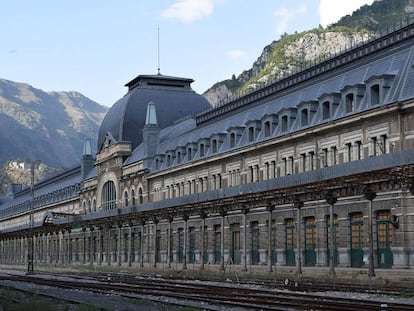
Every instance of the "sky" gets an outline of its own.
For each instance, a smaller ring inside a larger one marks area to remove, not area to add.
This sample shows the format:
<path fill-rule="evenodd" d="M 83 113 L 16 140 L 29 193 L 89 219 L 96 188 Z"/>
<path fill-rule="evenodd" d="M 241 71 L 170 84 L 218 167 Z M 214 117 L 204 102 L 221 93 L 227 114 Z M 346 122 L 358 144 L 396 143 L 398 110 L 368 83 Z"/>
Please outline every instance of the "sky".
<path fill-rule="evenodd" d="M 110 106 L 127 93 L 125 84 L 140 74 L 156 74 L 159 67 L 161 74 L 195 79 L 191 87 L 201 94 L 215 83 L 247 70 L 260 55 L 264 47 L 285 33 L 289 34 L 331 24 L 365 4 L 371 4 L 374 0 L 183 0 L 72 0 L 68 1 L 46 0 L 15 0 L 11 1 L 1 0 L 0 16 L 0 78 L 29 84 L 45 91 L 77 91 L 103 105 Z"/>

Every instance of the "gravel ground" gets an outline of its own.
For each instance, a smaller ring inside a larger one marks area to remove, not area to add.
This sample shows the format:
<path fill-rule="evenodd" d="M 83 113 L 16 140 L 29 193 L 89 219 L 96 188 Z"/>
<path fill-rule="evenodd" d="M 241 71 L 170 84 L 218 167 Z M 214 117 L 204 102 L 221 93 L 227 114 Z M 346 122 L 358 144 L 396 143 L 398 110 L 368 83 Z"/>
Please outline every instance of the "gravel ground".
<path fill-rule="evenodd" d="M 122 297 L 115 294 L 111 295 L 101 295 L 96 293 L 80 290 L 63 289 L 35 284 L 31 284 L 4 280 L 0 280 L 0 286 L 11 287 L 28 292 L 34 293 L 40 295 L 44 295 L 55 298 L 59 300 L 65 300 L 79 303 L 87 305 L 92 305 L 102 309 L 103 310 L 109 310 L 124 311 L 128 310 L 135 311 L 157 311 L 182 310 L 181 307 L 165 303 L 160 303 L 139 299 Z M 1 305 L 0 310 L 2 310 Z"/>

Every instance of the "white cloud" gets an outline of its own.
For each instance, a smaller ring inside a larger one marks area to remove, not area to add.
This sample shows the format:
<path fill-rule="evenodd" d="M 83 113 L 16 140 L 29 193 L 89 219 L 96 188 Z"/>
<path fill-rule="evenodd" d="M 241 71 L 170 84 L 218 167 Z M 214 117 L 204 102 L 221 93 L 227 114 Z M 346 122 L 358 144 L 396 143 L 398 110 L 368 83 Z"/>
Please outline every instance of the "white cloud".
<path fill-rule="evenodd" d="M 342 17 L 349 14 L 366 4 L 371 5 L 375 0 L 344 0 L 346 1 L 340 0 L 320 0 L 319 5 L 320 24 L 324 27 L 336 22 Z"/>
<path fill-rule="evenodd" d="M 194 21 L 199 20 L 208 16 L 213 12 L 214 5 L 213 0 L 178 0 L 173 4 L 161 13 L 161 18 L 166 19 L 173 20 L 177 20 L 184 23 L 190 23 Z"/>
<path fill-rule="evenodd" d="M 305 4 L 301 4 L 299 7 L 291 9 L 286 8 L 282 8 L 277 10 L 273 12 L 273 14 L 276 18 L 276 31 L 278 34 L 282 34 L 287 31 L 289 24 L 290 21 L 296 17 L 296 15 L 303 14 L 307 12 L 307 8 Z"/>
<path fill-rule="evenodd" d="M 247 54 L 246 52 L 242 50 L 236 49 L 237 50 L 232 50 L 227 52 L 227 56 L 232 59 L 234 60 L 238 60 L 245 59 L 247 58 Z"/>

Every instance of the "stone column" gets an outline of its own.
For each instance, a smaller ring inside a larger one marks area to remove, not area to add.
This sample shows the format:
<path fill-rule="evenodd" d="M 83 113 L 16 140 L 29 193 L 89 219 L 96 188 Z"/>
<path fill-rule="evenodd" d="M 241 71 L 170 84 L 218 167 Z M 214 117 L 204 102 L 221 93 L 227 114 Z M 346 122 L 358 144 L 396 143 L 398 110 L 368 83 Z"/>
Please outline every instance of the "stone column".
<path fill-rule="evenodd" d="M 167 264 L 170 269 L 171 267 L 171 248 L 172 230 L 172 223 L 173 219 L 174 218 L 170 217 L 168 219 L 169 224 L 168 225 L 167 246 Z"/>
<path fill-rule="evenodd" d="M 183 264 L 182 269 L 187 269 L 187 226 L 188 216 L 186 215 L 183 216 L 184 221 L 183 238 Z"/>
<path fill-rule="evenodd" d="M 243 264 L 242 271 L 247 271 L 247 213 L 250 211 L 246 208 L 244 208 L 242 209 L 243 217 Z"/>
<path fill-rule="evenodd" d="M 268 257 L 268 272 L 273 272 L 272 263 L 272 213 L 274 208 L 273 206 L 269 206 L 267 207 L 268 215 Z"/>
<path fill-rule="evenodd" d="M 143 244 L 144 239 L 145 221 L 146 220 L 142 220 L 141 225 L 141 231 L 140 248 L 140 258 L 141 256 L 140 265 L 142 267 L 144 267 L 144 242 Z"/>
<path fill-rule="evenodd" d="M 68 233 L 68 263 L 71 264 L 72 262 L 72 242 L 71 233 L 71 229 L 67 229 Z"/>
<path fill-rule="evenodd" d="M 205 257 L 204 255 L 206 246 L 205 243 L 205 220 L 206 216 L 204 212 L 200 215 L 201 219 L 201 231 L 200 229 L 201 235 L 201 239 L 200 243 L 201 247 L 200 262 L 201 262 L 200 266 L 200 270 L 204 270 L 205 261 Z"/>
<path fill-rule="evenodd" d="M 50 240 L 50 235 L 49 233 L 45 233 L 46 239 L 46 263 L 49 264 L 50 264 L 50 244 L 49 246 Z"/>
<path fill-rule="evenodd" d="M 59 240 L 60 246 L 59 244 L 60 248 L 60 258 L 61 264 L 64 264 L 65 262 L 65 246 L 64 235 L 65 231 L 63 230 L 62 229 L 60 236 L 60 242 Z"/>
<path fill-rule="evenodd" d="M 224 226 L 224 219 L 226 215 L 226 212 L 222 212 L 221 215 L 221 223 L 220 248 L 221 255 L 220 262 L 220 270 L 223 271 L 225 270 L 224 259 L 224 231 L 225 233 Z"/>
<path fill-rule="evenodd" d="M 89 237 L 90 235 L 89 244 L 89 262 L 92 266 L 94 262 L 95 253 L 95 249 L 94 232 L 94 227 L 91 226 L 89 229 Z"/>
<path fill-rule="evenodd" d="M 375 277 L 374 264 L 374 255 L 373 236 L 373 221 L 372 217 L 373 217 L 372 213 L 373 211 L 372 202 L 375 198 L 377 194 L 370 189 L 368 189 L 364 192 L 364 196 L 368 201 L 369 199 L 368 210 L 368 231 L 369 253 L 369 265 L 368 276 L 371 277 Z"/>
<path fill-rule="evenodd" d="M 155 219 L 153 220 L 154 226 L 154 235 L 153 248 L 154 252 L 153 257 L 153 267 L 157 267 L 157 231 L 158 219 L 153 218 Z"/>
<path fill-rule="evenodd" d="M 301 213 L 301 209 L 303 206 L 303 202 L 298 202 L 294 203 L 294 208 L 296 208 L 297 212 L 297 216 L 296 237 L 296 241 L 297 255 L 296 253 L 297 260 L 296 264 L 297 268 L 297 274 L 301 274 L 302 272 L 302 257 L 301 238 Z"/>
<path fill-rule="evenodd" d="M 111 230 L 111 226 L 109 225 L 107 225 L 107 252 L 106 257 L 108 267 L 109 266 L 111 266 L 112 248 L 112 243 Z"/>
<path fill-rule="evenodd" d="M 100 265 L 102 264 L 102 245 L 103 241 L 102 236 L 102 227 L 98 226 L 97 229 L 97 264 Z"/>
<path fill-rule="evenodd" d="M 129 223 L 128 230 L 128 238 L 129 236 L 128 243 L 128 266 L 130 267 L 132 264 L 132 242 L 133 244 L 132 237 L 132 228 L 133 224 L 131 223 Z"/>
<path fill-rule="evenodd" d="M 336 197 L 331 196 L 326 199 L 326 200 L 329 205 L 330 225 L 329 235 L 330 239 L 329 248 L 330 249 L 329 254 L 329 274 L 333 276 L 335 273 L 334 251 L 335 245 L 335 236 L 334 231 L 335 233 L 334 224 L 334 206 L 337 201 Z"/>
<path fill-rule="evenodd" d="M 117 245 L 118 243 L 117 250 L 118 248 L 117 257 L 117 265 L 120 266 L 121 266 L 122 262 L 122 225 L 120 222 L 118 225 L 118 238 Z"/>
<path fill-rule="evenodd" d="M 85 264 L 86 262 L 86 229 L 84 226 L 82 229 L 82 264 Z"/>

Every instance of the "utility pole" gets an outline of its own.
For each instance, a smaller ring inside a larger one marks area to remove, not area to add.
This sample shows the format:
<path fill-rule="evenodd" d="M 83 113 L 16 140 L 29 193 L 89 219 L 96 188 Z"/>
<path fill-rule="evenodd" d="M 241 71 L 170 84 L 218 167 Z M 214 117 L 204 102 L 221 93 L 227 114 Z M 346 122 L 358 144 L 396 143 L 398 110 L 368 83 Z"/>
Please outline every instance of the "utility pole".
<path fill-rule="evenodd" d="M 28 252 L 28 261 L 27 274 L 33 274 L 34 270 L 34 240 L 33 236 L 34 216 L 34 180 L 35 162 L 31 162 L 31 174 L 30 195 L 30 203 L 29 224 L 29 231 Z"/>

